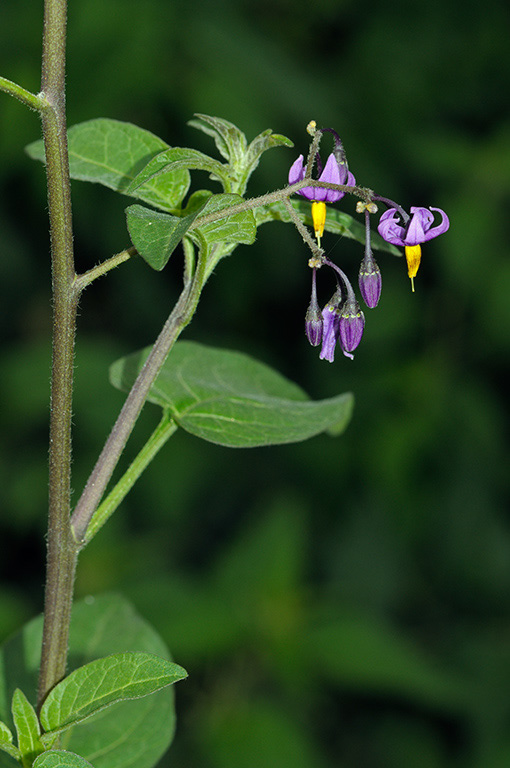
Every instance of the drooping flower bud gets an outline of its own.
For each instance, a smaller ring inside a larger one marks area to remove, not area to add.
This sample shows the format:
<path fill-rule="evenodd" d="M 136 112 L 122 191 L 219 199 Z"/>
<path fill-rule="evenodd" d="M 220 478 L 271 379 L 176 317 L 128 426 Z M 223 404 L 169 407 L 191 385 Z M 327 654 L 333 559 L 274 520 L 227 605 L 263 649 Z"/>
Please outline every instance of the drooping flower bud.
<path fill-rule="evenodd" d="M 305 332 L 309 342 L 313 346 L 317 346 L 322 342 L 323 324 L 323 317 L 317 300 L 316 285 L 316 269 L 313 267 L 312 280 L 312 291 L 310 303 L 305 318 Z"/>
<path fill-rule="evenodd" d="M 376 308 L 380 297 L 382 285 L 382 279 L 379 267 L 371 253 L 365 256 L 360 266 L 359 277 L 359 285 L 361 294 L 366 305 L 370 308 Z"/>
<path fill-rule="evenodd" d="M 352 352 L 356 349 L 360 342 L 363 334 L 365 321 L 363 312 L 361 310 L 357 301 L 352 299 L 348 299 L 341 308 L 339 319 L 339 339 L 344 355 L 353 359 Z"/>

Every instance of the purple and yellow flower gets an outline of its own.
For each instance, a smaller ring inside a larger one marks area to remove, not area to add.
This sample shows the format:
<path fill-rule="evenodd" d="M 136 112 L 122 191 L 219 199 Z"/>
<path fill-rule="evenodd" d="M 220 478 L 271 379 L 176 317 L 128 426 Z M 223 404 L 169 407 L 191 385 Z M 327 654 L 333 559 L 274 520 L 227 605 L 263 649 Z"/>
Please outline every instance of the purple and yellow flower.
<path fill-rule="evenodd" d="M 411 207 L 410 211 L 411 215 L 405 223 L 400 223 L 403 217 L 395 208 L 389 208 L 381 217 L 378 227 L 379 234 L 389 243 L 399 246 L 404 246 L 409 276 L 411 280 L 412 288 L 414 292 L 414 278 L 417 273 L 421 259 L 421 244 L 434 238 L 448 230 L 449 226 L 449 219 L 445 212 L 438 208 Z M 434 215 L 431 211 L 437 211 L 441 216 L 441 223 L 433 227 Z"/>
<path fill-rule="evenodd" d="M 344 192 L 330 189 L 310 186 L 300 189 L 297 193 L 312 202 L 312 216 L 315 234 L 319 244 L 324 231 L 326 215 L 326 203 L 336 202 L 345 196 Z M 356 186 L 355 178 L 344 163 L 339 163 L 332 152 L 328 158 L 326 164 L 319 177 L 318 181 L 341 185 Z M 304 180 L 306 168 L 303 155 L 300 155 L 289 170 L 289 185 Z M 321 166 L 318 160 L 319 170 Z"/>

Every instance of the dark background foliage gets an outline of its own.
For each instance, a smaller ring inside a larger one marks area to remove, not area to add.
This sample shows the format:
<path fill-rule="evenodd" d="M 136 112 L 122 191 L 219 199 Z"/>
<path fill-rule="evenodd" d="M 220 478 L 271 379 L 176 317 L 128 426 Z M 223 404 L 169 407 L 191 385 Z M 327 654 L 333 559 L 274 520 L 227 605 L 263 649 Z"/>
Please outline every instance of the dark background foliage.
<path fill-rule="evenodd" d="M 302 241 L 290 225 L 265 224 L 254 247 L 243 246 L 217 268 L 186 338 L 247 351 L 273 365 L 319 398 L 351 390 L 356 396 L 355 416 L 345 436 L 280 448 L 231 451 L 178 434 L 162 452 L 115 517 L 81 557 L 77 594 L 122 590 L 161 633 L 191 678 L 178 686 L 179 733 L 164 764 L 203 768 L 329 767 L 503 768 L 510 760 L 510 538 L 506 404 L 510 279 L 507 226 L 510 180 L 508 9 L 499 0 L 364 4 L 344 0 L 250 2 L 180 0 L 71 0 L 69 22 L 68 123 L 104 116 L 135 122 L 173 143 L 214 152 L 212 142 L 185 124 L 196 111 L 221 116 L 239 125 L 249 138 L 269 127 L 294 139 L 296 150 L 274 149 L 264 157 L 250 189 L 253 194 L 281 186 L 296 154 L 307 149 L 306 123 L 312 119 L 341 133 L 356 180 L 404 204 L 444 207 L 451 219 L 450 233 L 426 245 L 414 295 L 401 260 L 382 254 L 383 292 L 379 308 L 367 312 L 366 334 L 354 360 L 321 361 L 302 335 L 310 278 Z M 0 635 L 5 636 L 41 608 L 44 557 L 50 310 L 47 226 L 43 170 L 23 154 L 24 145 L 38 137 L 37 116 L 0 94 L 1 519 Z M 135 259 L 88 290 L 81 305 L 76 363 L 74 488 L 78 494 L 122 400 L 108 385 L 106 370 L 114 358 L 153 341 L 177 294 L 180 266 L 177 253 L 161 275 Z M 121 198 L 104 189 L 73 182 L 78 270 L 85 270 L 128 244 Z M 38 90 L 42 4 L 26 0 L 3 0 L 0 12 L 0 72 L 32 89 Z M 361 257 L 360 246 L 329 236 L 324 241 L 330 255 L 355 279 Z M 132 457 L 159 415 L 149 405 L 125 458 Z M 340 205 L 352 214 L 355 203 L 347 198 Z"/>

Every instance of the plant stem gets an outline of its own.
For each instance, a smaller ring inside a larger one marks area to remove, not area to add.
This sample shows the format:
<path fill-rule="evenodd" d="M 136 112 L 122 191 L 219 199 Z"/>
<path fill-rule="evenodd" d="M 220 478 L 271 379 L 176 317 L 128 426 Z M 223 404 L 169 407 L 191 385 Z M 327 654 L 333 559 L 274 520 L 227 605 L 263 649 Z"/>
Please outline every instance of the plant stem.
<path fill-rule="evenodd" d="M 286 197 L 283 202 L 288 212 L 291 219 L 300 233 L 305 243 L 310 249 L 316 258 L 321 260 L 324 253 L 323 249 L 319 248 L 315 241 L 312 238 L 309 231 L 299 218 L 297 214 L 294 210 L 289 200 Z"/>
<path fill-rule="evenodd" d="M 203 267 L 199 262 L 193 281 L 185 285 L 176 304 L 161 331 L 145 363 L 131 389 L 76 506 L 71 519 L 75 540 L 83 545 L 88 527 L 101 499 L 144 404 L 151 386 L 165 361 L 171 348 L 184 328 L 190 321 L 197 305 L 203 282 Z"/>
<path fill-rule="evenodd" d="M 204 225 L 236 214 L 244 211 L 253 209 L 276 202 L 281 202 L 288 198 L 292 193 L 296 192 L 305 187 L 312 185 L 311 180 L 305 177 L 304 179 L 289 186 L 242 202 L 196 218 L 189 228 L 190 232 Z M 346 185 L 334 184 L 327 182 L 312 180 L 314 187 L 329 189 L 355 195 L 367 202 L 371 201 L 372 190 L 362 187 Z"/>
<path fill-rule="evenodd" d="M 85 273 L 77 275 L 74 282 L 74 289 L 78 294 L 96 279 L 106 274 L 111 270 L 128 260 L 137 253 L 135 247 L 130 247 L 115 255 L 96 266 L 90 269 Z"/>
<path fill-rule="evenodd" d="M 49 460 L 49 511 L 43 636 L 38 694 L 39 705 L 54 685 L 64 677 L 66 669 L 69 628 L 78 548 L 72 536 L 69 513 L 70 504 L 71 428 L 74 341 L 77 295 L 73 288 L 74 270 L 70 191 L 65 114 L 65 68 L 66 0 L 45 0 L 42 76 L 42 95 L 49 106 L 42 111 L 42 126 L 45 145 L 52 260 L 53 314 L 53 344 Z"/>
<path fill-rule="evenodd" d="M 87 544 L 107 521 L 120 504 L 152 460 L 169 438 L 178 428 L 176 423 L 165 413 L 160 422 L 145 444 L 116 485 L 96 510 L 87 528 L 83 544 Z"/>
<path fill-rule="evenodd" d="M 41 95 L 37 95 L 27 90 L 21 86 L 5 78 L 0 76 L 0 90 L 13 96 L 30 108 L 39 111 L 44 110 L 48 105 L 45 99 Z"/>

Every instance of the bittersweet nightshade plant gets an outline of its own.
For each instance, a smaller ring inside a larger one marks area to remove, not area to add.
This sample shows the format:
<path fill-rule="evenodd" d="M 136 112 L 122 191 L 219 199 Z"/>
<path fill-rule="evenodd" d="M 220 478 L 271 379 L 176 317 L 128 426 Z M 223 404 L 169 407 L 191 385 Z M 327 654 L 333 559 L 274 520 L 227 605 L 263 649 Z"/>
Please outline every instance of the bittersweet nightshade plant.
<path fill-rule="evenodd" d="M 0 76 L 0 88 L 40 114 L 44 138 L 28 146 L 28 155 L 46 164 L 52 257 L 53 323 L 47 558 L 44 617 L 23 630 L 7 658 L 20 660 L 19 679 L 38 676 L 37 700 L 30 702 L 14 679 L 1 680 L 0 717 L 10 719 L 9 700 L 19 742 L 15 746 L 9 725 L 0 721 L 0 749 L 28 768 L 89 768 L 88 758 L 102 755 L 101 768 L 129 764 L 135 754 L 138 768 L 152 768 L 173 738 L 173 697 L 158 698 L 160 720 L 134 709 L 135 728 L 107 712 L 89 724 L 89 740 L 72 737 L 84 719 L 125 700 L 143 698 L 185 678 L 186 672 L 171 661 L 162 641 L 118 597 L 73 607 L 74 579 L 79 555 L 115 511 L 155 455 L 179 428 L 224 447 L 256 447 L 300 441 L 332 429 L 339 435 L 347 426 L 352 408 L 352 395 L 346 394 L 314 402 L 299 387 L 247 355 L 177 340 L 193 318 L 210 274 L 240 244 L 250 246 L 255 240 L 258 227 L 271 220 L 293 222 L 311 252 L 312 293 L 304 325 L 309 343 L 321 347 L 320 358 L 333 362 L 337 347 L 351 360 L 364 332 L 365 319 L 345 271 L 327 257 L 320 244 L 325 230 L 364 242 L 365 252 L 359 275 L 360 292 L 369 308 L 378 305 L 382 280 L 371 247 L 396 253 L 384 240 L 413 249 L 449 228 L 446 213 L 439 227 L 432 227 L 433 215 L 424 208 L 411 208 L 411 218 L 397 205 L 356 184 L 348 168 L 342 141 L 333 129 L 307 126 L 312 139 L 305 165 L 303 154 L 290 166 L 288 186 L 255 198 L 245 198 L 250 179 L 264 151 L 294 146 L 290 139 L 266 129 L 249 143 L 243 132 L 229 121 L 209 115 L 197 114 L 191 124 L 212 138 L 222 160 L 187 147 L 175 147 L 139 126 L 105 118 L 93 119 L 67 130 L 65 112 L 66 0 L 46 0 L 41 92 L 37 95 Z M 131 258 L 141 258 L 158 273 L 171 257 L 182 260 L 180 293 L 152 347 L 134 353 L 111 365 L 111 383 L 128 395 L 81 493 L 71 505 L 73 362 L 77 307 L 84 288 Z M 79 275 L 75 268 L 70 178 L 97 183 L 137 200 L 125 210 L 130 246 Z M 111 478 L 143 407 L 148 401 L 162 409 L 161 421 L 130 465 L 111 488 Z M 333 271 L 336 292 L 321 311 L 317 295 L 317 271 Z M 360 199 L 356 210 L 365 214 L 364 229 L 350 216 L 325 207 L 343 199 L 348 193 Z M 378 226 L 383 240 L 371 242 L 370 216 L 377 211 L 376 199 L 391 207 Z M 334 147 L 323 168 L 318 148 L 325 132 L 333 135 Z M 195 170 L 205 171 L 216 189 L 193 188 Z M 309 230 L 309 205 L 290 199 L 293 193 L 312 202 L 313 239 Z M 85 665 L 68 671 L 68 649 L 71 641 L 71 660 L 82 659 Z M 67 751 L 57 749 L 63 731 Z M 92 641 L 105 636 L 105 649 Z M 0 674 L 7 661 L 0 658 Z"/>

